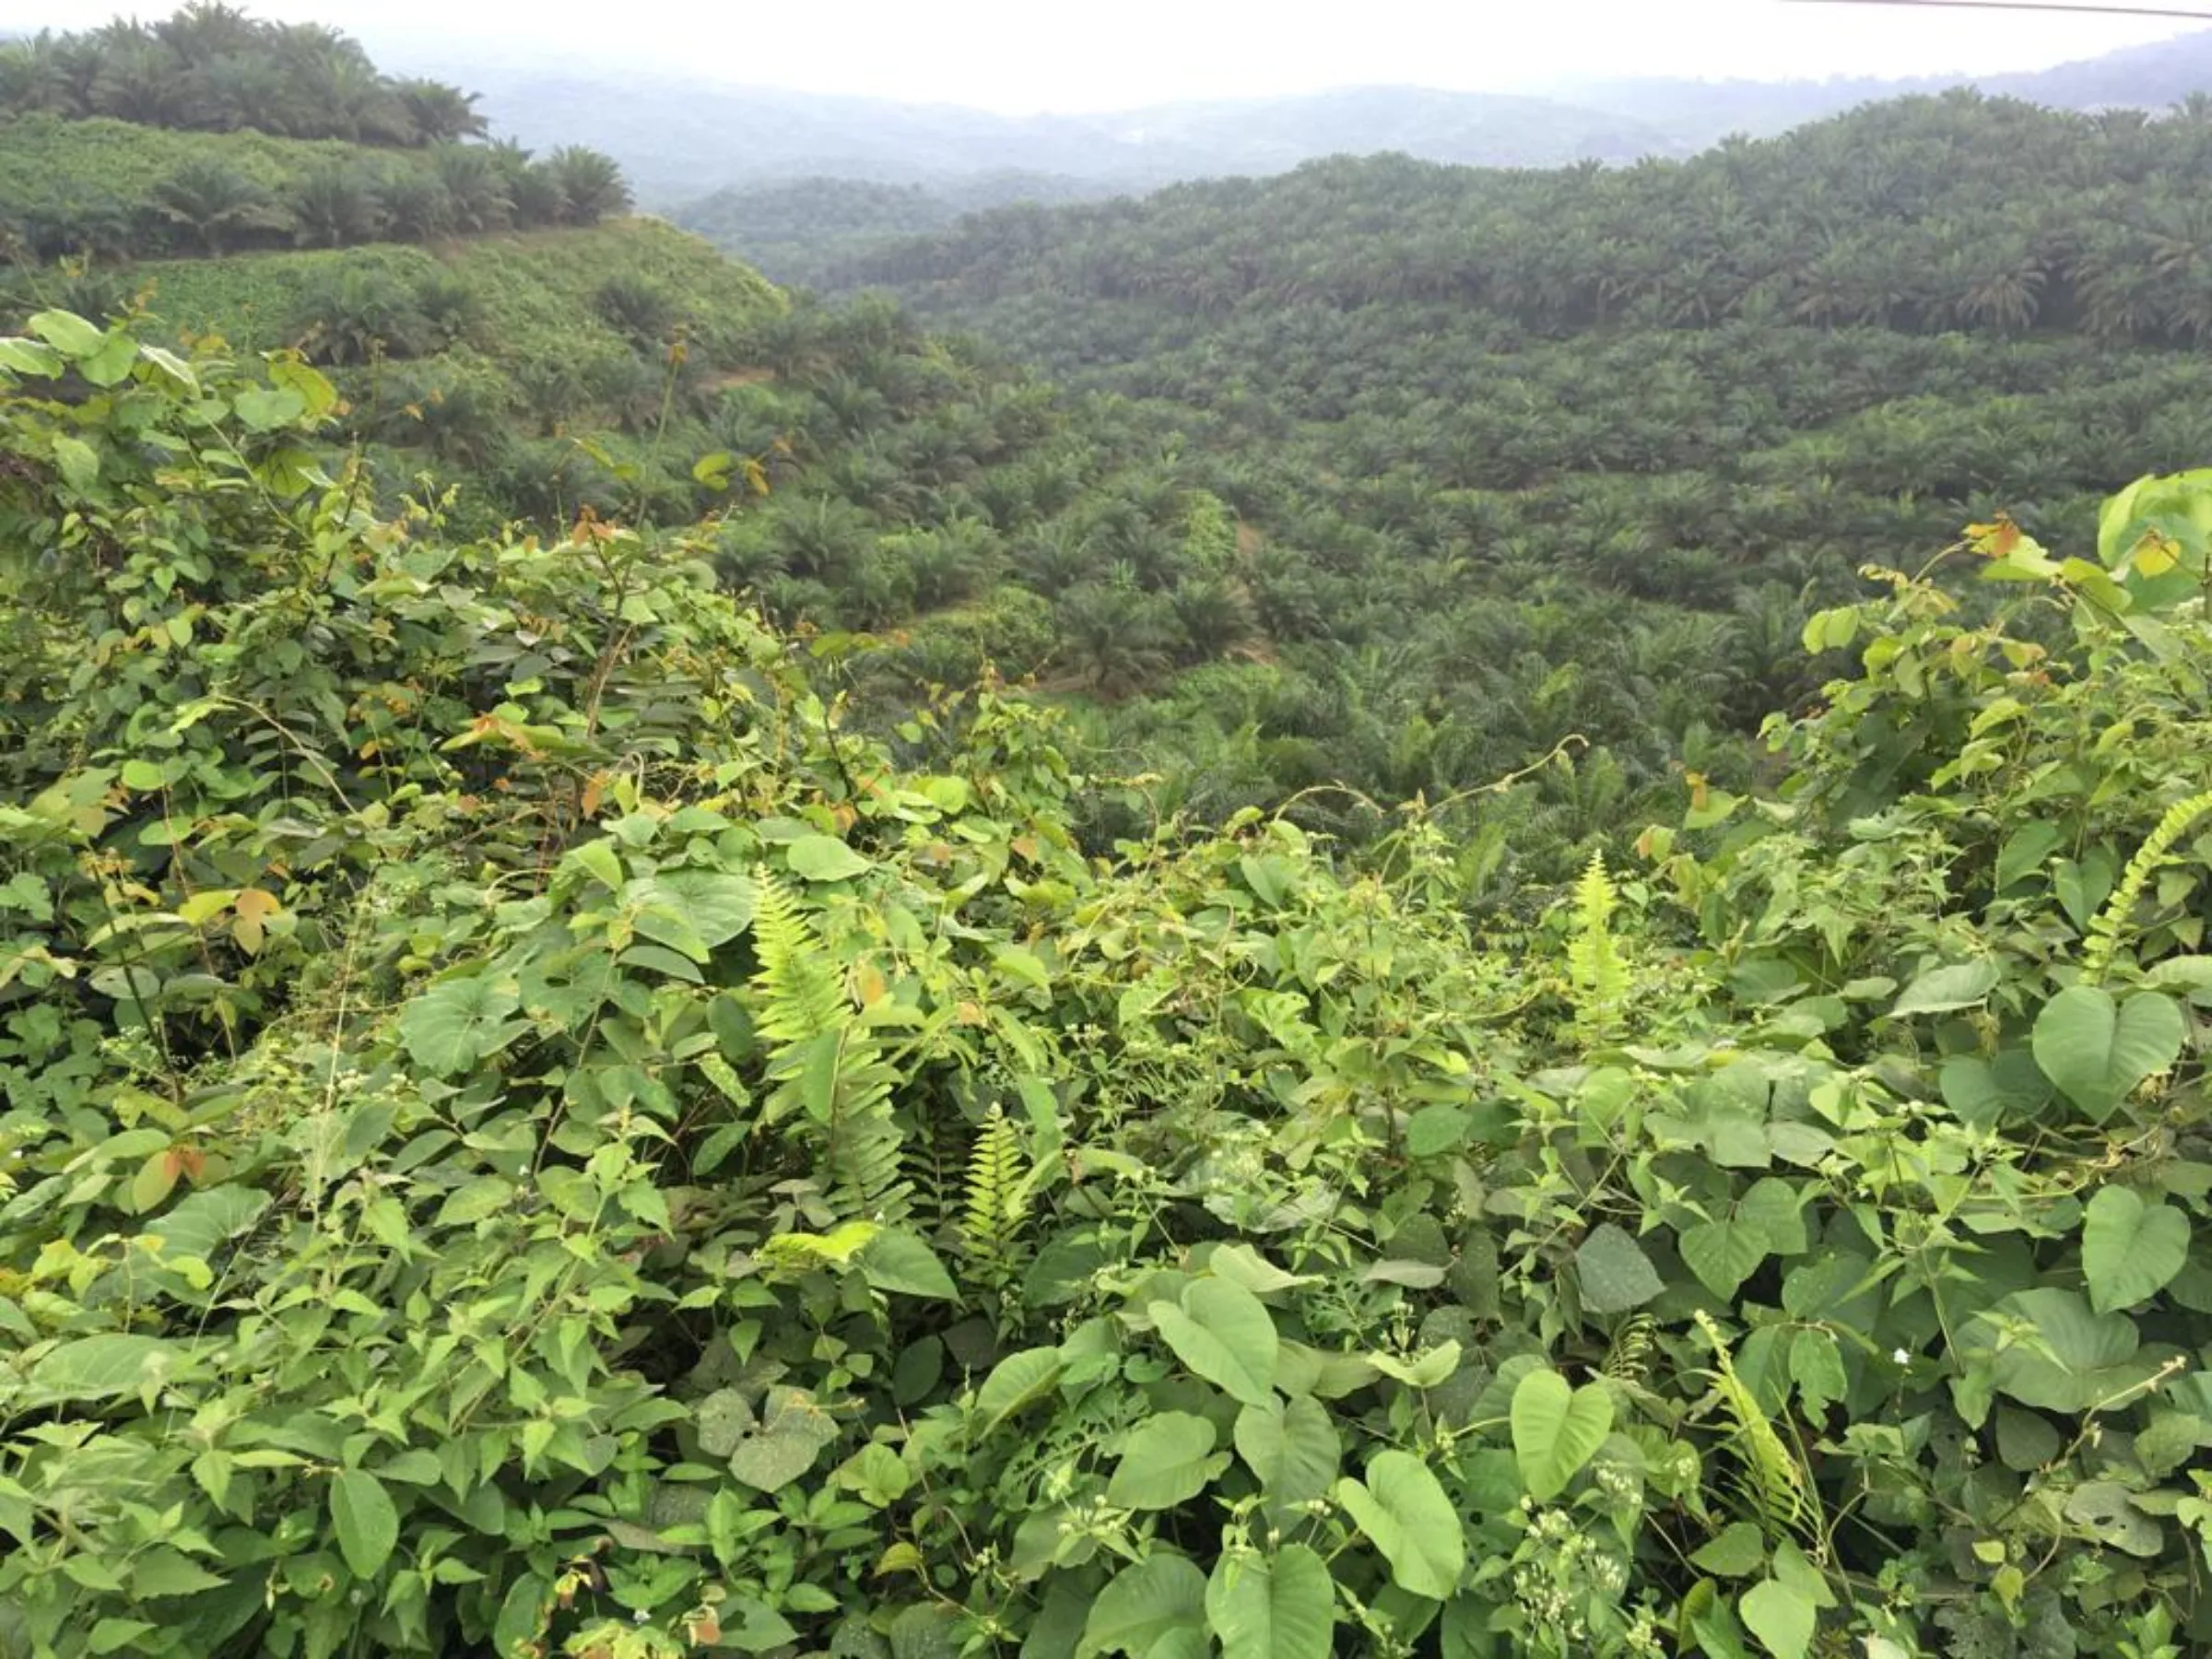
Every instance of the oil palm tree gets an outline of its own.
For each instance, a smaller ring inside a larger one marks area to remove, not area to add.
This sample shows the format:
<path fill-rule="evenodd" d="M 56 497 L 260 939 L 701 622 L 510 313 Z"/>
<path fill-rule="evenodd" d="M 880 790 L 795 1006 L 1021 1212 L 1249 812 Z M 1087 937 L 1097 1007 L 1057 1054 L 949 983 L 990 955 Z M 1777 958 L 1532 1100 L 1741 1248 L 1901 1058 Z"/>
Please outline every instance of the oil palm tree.
<path fill-rule="evenodd" d="M 404 110 L 416 143 L 425 145 L 447 144 L 485 135 L 488 119 L 475 107 L 480 95 L 465 92 L 450 84 L 428 78 L 407 78 L 394 82 L 390 90 Z"/>
<path fill-rule="evenodd" d="M 161 218 L 180 228 L 198 251 L 213 256 L 248 232 L 281 228 L 286 220 L 264 185 L 229 163 L 210 158 L 194 158 L 153 187 L 151 206 Z"/>
<path fill-rule="evenodd" d="M 631 204 L 630 190 L 618 165 L 604 154 L 582 147 L 570 146 L 555 150 L 546 162 L 549 174 L 560 191 L 565 221 L 587 226 L 626 212 Z"/>

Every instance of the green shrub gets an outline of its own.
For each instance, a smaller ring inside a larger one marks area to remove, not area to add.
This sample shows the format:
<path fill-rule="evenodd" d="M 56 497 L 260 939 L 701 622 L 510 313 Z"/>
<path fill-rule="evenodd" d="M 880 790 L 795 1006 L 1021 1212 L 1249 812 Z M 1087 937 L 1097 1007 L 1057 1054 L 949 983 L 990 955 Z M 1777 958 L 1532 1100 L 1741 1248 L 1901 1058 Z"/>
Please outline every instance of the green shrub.
<path fill-rule="evenodd" d="M 378 524 L 365 483 L 317 465 L 335 389 L 297 359 L 185 361 L 63 313 L 41 313 L 0 364 L 0 1653 L 949 1652 L 1643 1655 L 1977 1653 L 2171 1655 L 2206 1644 L 2205 1391 L 2206 1018 L 2212 474 L 2139 484 L 2074 560 L 1985 524 L 1954 559 L 2016 600 L 1975 619 L 1927 575 L 1814 617 L 1805 644 L 1847 664 L 1815 714 L 1770 725 L 1781 786 L 1759 800 L 1698 782 L 1679 822 L 1595 859 L 1541 916 L 1470 933 L 1464 850 L 1414 807 L 1362 865 L 1256 811 L 1210 831 L 1171 820 L 1089 855 L 1072 832 L 1085 801 L 1144 789 L 1073 775 L 1050 712 L 982 686 L 907 712 L 895 753 L 840 723 L 849 641 L 786 640 L 715 589 L 699 547 L 585 520 L 570 535 L 454 542 L 427 509 Z"/>

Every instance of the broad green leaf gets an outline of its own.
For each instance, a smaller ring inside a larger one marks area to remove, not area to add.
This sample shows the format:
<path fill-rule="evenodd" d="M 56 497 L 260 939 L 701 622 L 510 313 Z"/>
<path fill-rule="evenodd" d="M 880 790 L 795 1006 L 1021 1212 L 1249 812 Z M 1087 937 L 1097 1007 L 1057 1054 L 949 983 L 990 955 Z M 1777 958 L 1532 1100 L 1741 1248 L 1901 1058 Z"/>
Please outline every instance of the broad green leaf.
<path fill-rule="evenodd" d="M 101 328 L 81 317 L 65 311 L 48 309 L 28 318 L 27 325 L 32 333 L 69 358 L 80 359 L 95 355 L 102 347 L 106 335 Z"/>
<path fill-rule="evenodd" d="M 341 1553 L 356 1578 L 373 1579 L 382 1569 L 395 1548 L 400 1523 L 394 1504 L 382 1483 L 372 1475 L 359 1469 L 346 1469 L 333 1477 L 329 1497 L 330 1512 Z"/>
<path fill-rule="evenodd" d="M 1277 1397 L 1243 1408 L 1234 1426 L 1235 1448 L 1260 1482 L 1271 1515 L 1284 1516 L 1293 1508 L 1326 1496 L 1338 1473 L 1341 1450 L 1335 1425 L 1327 1408 L 1312 1397 L 1302 1394 L 1286 1403 Z"/>
<path fill-rule="evenodd" d="M 169 1375 L 182 1360 L 185 1351 L 174 1344 L 146 1335 L 109 1334 L 74 1339 L 52 1349 L 31 1367 L 29 1381 L 33 1389 L 51 1399 L 88 1401 L 131 1394 Z"/>
<path fill-rule="evenodd" d="M 2137 994 L 2121 1004 L 2100 987 L 2077 984 L 2063 991 L 2045 1005 L 2035 1023 L 2031 1043 L 2036 1063 L 2054 1086 L 2096 1122 L 2104 1122 L 2145 1078 L 2171 1065 L 2181 1053 L 2186 1025 L 2179 1006 L 2166 996 L 2152 993 Z"/>
<path fill-rule="evenodd" d="M 1439 1601 L 1451 1597 L 1466 1566 L 1465 1539 L 1459 1516 L 1433 1474 L 1418 1457 L 1395 1448 L 1379 1452 L 1370 1463 L 1364 1483 L 1345 1477 L 1335 1487 L 1335 1499 L 1391 1565 L 1393 1580 L 1404 1590 Z"/>
<path fill-rule="evenodd" d="M 1745 1594 L 1737 1603 L 1737 1612 L 1744 1624 L 1775 1659 L 1806 1659 L 1817 1630 L 1818 1610 L 1813 1602 L 1795 1589 L 1774 1579 L 1766 1579 Z"/>
<path fill-rule="evenodd" d="M 790 1647 L 798 1638 L 797 1630 L 779 1611 L 756 1595 L 739 1594 L 723 1604 L 721 1644 L 747 1653 L 769 1653 Z"/>
<path fill-rule="evenodd" d="M 1900 1018 L 1961 1009 L 1981 1005 L 2000 982 L 2000 971 L 1994 962 L 1985 959 L 1940 967 L 1920 975 L 1906 987 L 1890 1011 L 1893 1017 Z"/>
<path fill-rule="evenodd" d="M 2040 1415 L 2007 1406 L 1998 1407 L 1995 1416 L 1995 1437 L 1999 1458 L 2007 1468 L 2026 1474 L 2041 1468 L 2057 1457 L 2063 1447 L 2063 1438 L 2049 1419 Z"/>
<path fill-rule="evenodd" d="M 1622 1228 L 1608 1221 L 1593 1230 L 1575 1253 L 1583 1308 L 1587 1312 L 1602 1315 L 1627 1312 L 1641 1305 L 1663 1292 L 1665 1286 L 1641 1246 Z"/>
<path fill-rule="evenodd" d="M 836 837 L 812 833 L 794 841 L 785 851 L 790 871 L 809 881 L 825 882 L 851 879 L 865 874 L 875 865 Z"/>
<path fill-rule="evenodd" d="M 919 1236 L 904 1229 L 888 1228 L 879 1230 L 859 1253 L 858 1261 L 868 1283 L 877 1289 L 920 1298 L 952 1300 L 959 1296 L 954 1281 L 935 1251 Z"/>
<path fill-rule="evenodd" d="M 485 1174 L 467 1182 L 448 1195 L 430 1224 L 435 1227 L 473 1225 L 502 1211 L 515 1202 L 516 1183 L 503 1177 Z"/>
<path fill-rule="evenodd" d="M 1164 1641 L 1184 1632 L 1203 1633 L 1206 1624 L 1206 1578 L 1189 1559 L 1161 1551 L 1123 1571 L 1097 1594 L 1074 1652 L 1074 1659 L 1091 1659 L 1097 1655 L 1124 1654 L 1130 1659 L 1148 1659 Z"/>
<path fill-rule="evenodd" d="M 1223 1552 L 1206 1586 L 1206 1606 L 1210 1626 L 1221 1647 L 1223 1659 L 1329 1659 L 1335 1626 L 1335 1590 L 1329 1570 L 1318 1553 L 1305 1545 L 1293 1543 L 1281 1547 L 1272 1558 L 1254 1552 Z"/>
<path fill-rule="evenodd" d="M 1185 1412 L 1167 1412 L 1152 1416 L 1129 1434 L 1107 1488 L 1106 1500 L 1117 1507 L 1135 1510 L 1170 1510 L 1195 1496 L 1220 1468 L 1213 1454 L 1218 1433 L 1211 1420 Z"/>
<path fill-rule="evenodd" d="M 983 1383 L 977 1395 L 977 1406 L 984 1418 L 983 1434 L 990 1435 L 1014 1416 L 1047 1396 L 1057 1384 L 1065 1368 L 1058 1347 L 1039 1347 L 1016 1352 L 1000 1361 Z"/>
<path fill-rule="evenodd" d="M 1689 1557 L 1691 1564 L 1705 1572 L 1727 1578 L 1747 1578 L 1765 1566 L 1766 1558 L 1764 1536 L 1757 1524 L 1750 1522 L 1735 1522 Z"/>
<path fill-rule="evenodd" d="M 1939 1074 L 1939 1085 L 1945 1102 L 1971 1126 L 1993 1128 L 2031 1116 L 2053 1099 L 2052 1086 L 2026 1048 L 2017 1047 L 2002 1051 L 1991 1061 L 1976 1055 L 1958 1055 L 1946 1062 Z"/>
<path fill-rule="evenodd" d="M 1960 1329 L 1960 1349 L 1991 1355 L 1996 1391 L 2023 1405 L 2072 1415 L 2135 1403 L 2141 1383 L 2158 1370 L 2157 1361 L 2139 1352 L 2140 1337 L 2134 1322 L 2122 1313 L 2097 1313 L 2078 1292 L 2046 1286 L 2009 1295 Z"/>
<path fill-rule="evenodd" d="M 137 1556 L 130 1567 L 130 1587 L 137 1600 L 195 1594 L 227 1587 L 228 1581 L 209 1571 L 173 1547 L 159 1545 Z"/>
<path fill-rule="evenodd" d="M 280 358 L 268 361 L 266 371 L 271 383 L 300 395 L 307 414 L 318 419 L 333 412 L 337 406 L 339 395 L 335 386 L 323 374 L 311 365 L 295 358 Z"/>
<path fill-rule="evenodd" d="M 1247 1243 L 1224 1243 L 1206 1257 L 1206 1266 L 1211 1274 L 1261 1297 L 1320 1281 L 1317 1275 L 1293 1275 L 1271 1263 Z"/>
<path fill-rule="evenodd" d="M 1510 1426 L 1516 1461 L 1529 1495 L 1541 1503 L 1557 1497 L 1589 1461 L 1610 1431 L 1614 1412 L 1611 1395 L 1602 1384 L 1594 1383 L 1576 1389 L 1558 1372 L 1546 1369 L 1529 1372 L 1515 1388 L 1510 1410 Z"/>
<path fill-rule="evenodd" d="M 382 1464 L 374 1472 L 381 1479 L 416 1485 L 434 1485 L 443 1478 L 442 1466 L 435 1453 L 426 1449 L 415 1448 L 398 1453 Z"/>
<path fill-rule="evenodd" d="M 726 1458 L 757 1425 L 757 1417 L 743 1394 L 735 1389 L 724 1388 L 716 1391 L 700 1402 L 693 1411 L 700 1449 L 712 1457 Z"/>
<path fill-rule="evenodd" d="M 1160 1335 L 1188 1368 L 1246 1405 L 1262 1404 L 1270 1397 L 1279 1350 L 1279 1338 L 1269 1310 L 1252 1292 L 1227 1279 L 1214 1277 L 1196 1280 L 1183 1290 L 1180 1305 L 1156 1300 L 1147 1309 Z"/>
<path fill-rule="evenodd" d="M 159 1239 L 159 1255 L 171 1260 L 185 1257 L 210 1260 L 222 1245 L 251 1230 L 270 1207 L 266 1194 L 238 1184 L 227 1184 L 187 1195 L 166 1213 L 145 1222 L 141 1236 Z"/>
<path fill-rule="evenodd" d="M 2146 1300 L 2173 1279 L 2187 1262 L 2191 1230 L 2185 1213 L 2161 1201 L 2148 1203 L 2131 1188 L 2110 1183 L 2100 1190 L 2087 1206 L 2082 1230 L 2083 1273 L 2092 1306 L 2099 1314 L 2127 1308 Z"/>
<path fill-rule="evenodd" d="M 1755 1182 L 1735 1205 L 1735 1218 L 1755 1228 L 1763 1238 L 1769 1253 L 1781 1255 L 1803 1254 L 1810 1243 L 1803 1211 L 1810 1193 L 1780 1177 L 1767 1177 Z"/>
<path fill-rule="evenodd" d="M 400 1014 L 399 1033 L 410 1057 L 439 1077 L 451 1077 L 470 1068 L 492 1050 L 500 1024 L 521 1006 L 519 993 L 513 985 L 479 974 L 438 982 L 410 1001 Z"/>
<path fill-rule="evenodd" d="M 2115 1481 L 2100 1480 L 2084 1483 L 2067 1495 L 2064 1510 L 2067 1519 L 2085 1528 L 2102 1544 L 2142 1559 L 2159 1555 L 2165 1543 L 2162 1530 L 2155 1515 L 2137 1506 L 2126 1487 Z"/>
<path fill-rule="evenodd" d="M 758 1428 L 739 1441 L 728 1456 L 732 1474 L 738 1479 L 766 1493 L 782 1489 L 812 1468 L 821 1451 L 839 1437 L 837 1422 L 805 1389 L 779 1385 L 769 1390 Z"/>
<path fill-rule="evenodd" d="M 126 333 L 118 332 L 108 336 L 99 350 L 79 363 L 78 371 L 88 383 L 100 388 L 113 387 L 130 376 L 138 360 L 138 344 Z"/>
<path fill-rule="evenodd" d="M 0 369 L 43 378 L 55 378 L 64 372 L 65 360 L 60 354 L 42 342 L 12 336 L 0 338 Z"/>
<path fill-rule="evenodd" d="M 1790 1375 L 1807 1411 L 1816 1417 L 1843 1400 L 1849 1387 L 1838 1337 L 1827 1330 L 1809 1327 L 1798 1330 L 1790 1341 L 1788 1366 Z"/>
<path fill-rule="evenodd" d="M 682 921 L 690 935 L 711 951 L 736 937 L 751 925 L 759 896 L 754 880 L 740 875 L 703 870 L 667 871 L 627 885 L 621 895 L 626 905 L 653 907 Z M 661 938 L 660 942 L 682 949 L 675 939 Z M 641 921 L 639 931 L 658 939 Z"/>
<path fill-rule="evenodd" d="M 1756 1222 L 1740 1218 L 1709 1222 L 1687 1229 L 1679 1237 L 1680 1255 L 1704 1286 L 1720 1299 L 1732 1300 L 1745 1280 L 1760 1266 L 1771 1252 L 1765 1232 Z"/>
<path fill-rule="evenodd" d="M 296 392 L 287 389 L 252 388 L 238 394 L 233 401 L 233 406 L 241 421 L 252 431 L 270 432 L 292 424 L 306 413 L 306 400 Z"/>

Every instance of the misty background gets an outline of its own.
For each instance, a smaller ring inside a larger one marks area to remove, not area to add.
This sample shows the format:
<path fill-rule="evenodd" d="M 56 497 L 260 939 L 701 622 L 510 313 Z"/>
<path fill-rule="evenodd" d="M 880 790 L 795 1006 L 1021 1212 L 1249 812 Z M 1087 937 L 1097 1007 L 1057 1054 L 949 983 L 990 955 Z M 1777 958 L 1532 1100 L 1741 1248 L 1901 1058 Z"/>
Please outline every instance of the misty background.
<path fill-rule="evenodd" d="M 497 1 L 459 7 L 421 0 L 279 0 L 248 7 L 256 17 L 324 22 L 354 33 L 393 70 L 449 79 L 477 94 L 493 130 L 538 150 L 579 143 L 611 154 L 633 181 L 640 205 L 707 234 L 782 281 L 811 281 L 881 238 L 937 229 L 980 208 L 1101 199 L 1201 178 L 1277 173 L 1324 155 L 1400 153 L 1440 162 L 1527 168 L 1689 156 L 1734 134 L 1765 136 L 1883 98 L 1966 85 L 2062 109 L 2164 108 L 2212 84 L 2212 32 L 2183 19 L 1723 0 L 1661 6 L 1594 0 L 1527 9 L 1387 0 L 1366 5 L 1178 5 L 1150 0 L 1089 12 L 993 0 L 957 0 L 929 7 L 862 0 L 760 19 L 690 0 L 659 0 L 610 15 Z M 0 34 L 99 26 L 114 15 L 107 0 L 44 0 L 32 18 L 0 13 Z"/>

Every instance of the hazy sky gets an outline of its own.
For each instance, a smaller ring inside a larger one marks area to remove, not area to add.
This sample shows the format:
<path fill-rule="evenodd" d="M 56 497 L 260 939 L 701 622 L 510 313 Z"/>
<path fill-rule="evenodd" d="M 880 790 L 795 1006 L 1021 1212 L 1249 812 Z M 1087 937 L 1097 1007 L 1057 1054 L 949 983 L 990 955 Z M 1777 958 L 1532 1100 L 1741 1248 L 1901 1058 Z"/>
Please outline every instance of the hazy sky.
<path fill-rule="evenodd" d="M 262 17 L 318 18 L 345 28 L 394 62 L 433 63 L 463 80 L 472 55 L 656 63 L 729 81 L 982 106 L 1012 112 L 1109 109 L 1181 98 L 1260 95 L 1374 82 L 1502 91 L 1627 74 L 1813 77 L 2040 67 L 2205 26 L 2153 19 L 1796 4 L 1784 0 L 1124 0 L 1080 6 L 1066 0 L 792 0 L 772 8 L 713 0 L 260 0 L 249 7 Z M 115 15 L 114 0 L 0 0 L 0 22 L 80 27 Z M 158 0 L 132 8 L 150 17 L 170 9 Z"/>

